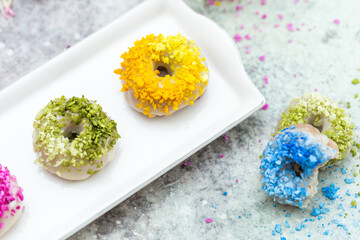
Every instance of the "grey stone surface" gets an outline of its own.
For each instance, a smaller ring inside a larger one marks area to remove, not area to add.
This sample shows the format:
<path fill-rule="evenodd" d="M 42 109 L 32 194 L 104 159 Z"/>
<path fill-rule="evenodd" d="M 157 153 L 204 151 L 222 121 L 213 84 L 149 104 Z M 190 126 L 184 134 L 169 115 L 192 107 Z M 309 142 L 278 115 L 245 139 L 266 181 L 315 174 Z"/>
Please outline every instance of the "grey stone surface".
<path fill-rule="evenodd" d="M 355 193 L 360 191 L 358 176 L 354 184 L 344 184 L 344 178 L 351 178 L 354 171 L 358 171 L 358 157 L 349 157 L 340 166 L 320 172 L 319 179 L 325 179 L 318 187 L 328 186 L 333 181 L 339 188 L 339 198 L 334 201 L 326 200 L 320 192 L 314 197 L 309 207 L 303 210 L 276 204 L 262 192 L 259 173 L 259 156 L 275 127 L 280 114 L 286 107 L 290 99 L 301 95 L 305 92 L 317 90 L 337 101 L 350 102 L 352 107 L 346 110 L 352 115 L 355 123 L 359 123 L 359 101 L 353 96 L 360 91 L 360 85 L 351 85 L 351 79 L 360 78 L 360 16 L 360 2 L 356 0 L 329 0 L 269 1 L 264 6 L 258 1 L 221 1 L 220 6 L 209 5 L 207 0 L 185 0 L 187 4 L 196 11 L 214 20 L 232 36 L 237 33 L 243 38 L 237 44 L 247 73 L 267 99 L 270 108 L 258 112 L 228 132 L 229 141 L 219 138 L 186 160 L 192 162 L 189 166 L 179 165 L 68 239 L 240 239 L 318 239 L 358 239 L 360 215 L 358 209 L 351 207 L 351 201 L 356 200 Z M 3 89 L 65 50 L 134 7 L 143 0 L 74 1 L 70 0 L 14 0 L 15 17 L 8 20 L 0 19 L 0 89 Z M 321 220 L 310 216 L 313 207 L 317 207 L 323 201 L 330 212 L 321 215 Z M 282 233 L 271 234 L 276 224 L 282 225 Z M 294 229 L 302 223 L 307 226 L 300 231 Z M 205 218 L 213 218 L 213 223 L 205 224 Z M 347 175 L 339 171 L 341 167 L 347 168 Z M 269 80 L 269 84 L 264 83 L 265 74 Z M 339 25 L 334 23 L 334 19 L 340 19 Z M 329 229 L 329 237 L 322 234 Z M 265 56 L 265 61 L 260 61 L 259 56 Z M 289 222 L 290 228 L 285 227 L 285 221 Z M 236 5 L 244 7 L 236 11 Z M 251 39 L 244 39 L 247 33 Z M 278 14 L 284 16 L 282 21 Z M 345 195 L 348 190 L 351 196 Z"/>

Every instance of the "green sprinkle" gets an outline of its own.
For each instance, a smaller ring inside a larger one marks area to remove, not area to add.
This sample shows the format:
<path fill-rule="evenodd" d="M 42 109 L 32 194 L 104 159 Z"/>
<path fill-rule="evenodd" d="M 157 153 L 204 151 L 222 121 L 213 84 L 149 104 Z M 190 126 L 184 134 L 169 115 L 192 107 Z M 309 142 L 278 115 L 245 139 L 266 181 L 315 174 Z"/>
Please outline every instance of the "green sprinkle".
<path fill-rule="evenodd" d="M 355 172 L 354 175 L 355 178 L 358 174 L 358 172 Z"/>
<path fill-rule="evenodd" d="M 355 207 L 357 206 L 357 202 L 355 200 L 351 202 L 351 205 Z"/>
<path fill-rule="evenodd" d="M 352 147 L 351 150 L 353 158 L 354 157 L 357 155 L 357 151 L 356 147 Z"/>
<path fill-rule="evenodd" d="M 354 79 L 352 82 L 352 84 L 356 85 L 360 82 L 359 79 Z"/>
<path fill-rule="evenodd" d="M 358 98 L 359 95 L 357 94 L 356 93 L 354 97 L 355 99 Z"/>
<path fill-rule="evenodd" d="M 347 108 L 349 109 L 351 107 L 350 102 L 347 102 Z"/>

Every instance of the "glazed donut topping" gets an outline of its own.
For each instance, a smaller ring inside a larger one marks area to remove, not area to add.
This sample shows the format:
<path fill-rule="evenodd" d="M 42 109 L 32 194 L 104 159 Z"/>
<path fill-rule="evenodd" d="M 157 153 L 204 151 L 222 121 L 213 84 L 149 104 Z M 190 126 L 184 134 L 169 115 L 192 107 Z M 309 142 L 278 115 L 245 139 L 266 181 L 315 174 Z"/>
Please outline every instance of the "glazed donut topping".
<path fill-rule="evenodd" d="M 150 106 L 154 109 L 160 108 L 166 114 L 171 106 L 175 111 L 184 102 L 188 102 L 191 106 L 197 98 L 204 92 L 204 87 L 208 82 L 208 70 L 202 62 L 206 59 L 200 57 L 200 52 L 199 48 L 193 45 L 193 41 L 189 41 L 183 36 L 179 34 L 175 36 L 165 36 L 161 34 L 157 36 L 150 34 L 135 42 L 133 47 L 129 48 L 129 50 L 121 55 L 122 61 L 121 68 L 114 71 L 117 74 L 121 75 L 120 78 L 123 82 L 122 91 L 124 92 L 132 89 L 134 93 L 134 97 L 140 101 L 137 106 L 142 109 L 144 114 L 152 117 L 150 113 Z M 158 67 L 162 67 L 166 68 L 168 73 L 164 77 L 158 76 L 160 72 Z"/>
<path fill-rule="evenodd" d="M 74 97 L 67 99 L 63 96 L 49 102 L 47 106 L 38 113 L 34 122 L 34 127 L 37 131 L 34 146 L 37 151 L 44 149 L 46 153 L 48 161 L 56 160 L 53 164 L 54 168 L 61 165 L 65 167 L 70 166 L 77 168 L 84 165 L 94 165 L 97 159 L 100 159 L 102 155 L 107 153 L 116 143 L 117 139 L 120 137 L 116 128 L 117 124 L 113 120 L 109 119 L 102 110 L 101 106 L 94 101 L 90 101 L 82 96 L 82 98 Z M 69 136 L 66 131 L 68 125 L 76 126 L 82 130 L 76 133 L 72 132 Z M 44 159 L 40 158 L 35 161 L 43 163 Z M 59 155 L 63 157 L 60 159 L 54 159 Z M 82 160 L 78 161 L 79 157 Z"/>
<path fill-rule="evenodd" d="M 9 170 L 5 166 L 4 169 L 0 163 L 0 218 L 1 218 L 5 217 L 6 213 L 10 211 L 9 204 L 16 200 L 19 201 L 17 202 L 23 201 L 24 198 L 22 193 L 23 191 L 21 187 L 19 187 L 15 186 L 16 178 L 15 176 L 11 175 Z M 20 205 L 15 207 L 10 213 L 11 217 L 12 216 L 14 215 L 16 211 L 20 210 Z M 0 229 L 4 227 L 4 223 L 0 221 Z M 14 192 L 14 187 L 16 187 L 15 191 Z"/>

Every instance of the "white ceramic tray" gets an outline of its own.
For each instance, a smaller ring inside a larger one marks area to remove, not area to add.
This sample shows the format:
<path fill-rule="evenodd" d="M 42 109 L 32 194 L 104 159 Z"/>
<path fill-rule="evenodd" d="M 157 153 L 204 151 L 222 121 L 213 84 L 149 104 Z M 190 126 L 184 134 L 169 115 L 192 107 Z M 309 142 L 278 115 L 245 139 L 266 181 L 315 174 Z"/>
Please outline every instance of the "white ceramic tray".
<path fill-rule="evenodd" d="M 73 47 L 0 93 L 0 128 L 1 164 L 8 167 L 17 178 L 24 191 L 26 209 L 16 225 L 6 235 L 6 239 L 57 239 L 66 238 L 172 168 L 207 144 L 245 119 L 264 105 L 265 101 L 262 95 L 246 75 L 236 48 L 226 33 L 210 20 L 194 12 L 180 0 L 148 0 L 103 29 Z M 177 34 L 178 32 L 194 40 L 196 45 L 200 46 L 207 60 L 210 71 L 210 79 L 207 92 L 192 106 L 186 108 L 168 117 L 150 119 L 132 110 L 125 102 L 121 91 L 121 83 L 112 71 L 119 67 L 120 56 L 137 39 L 151 33 Z M 62 95 L 67 97 L 84 95 L 90 99 L 97 100 L 102 107 L 118 124 L 118 131 L 121 135 L 115 159 L 101 171 L 85 181 L 73 182 L 62 180 L 33 164 L 35 157 L 32 147 L 32 125 L 36 113 L 52 99 Z"/>

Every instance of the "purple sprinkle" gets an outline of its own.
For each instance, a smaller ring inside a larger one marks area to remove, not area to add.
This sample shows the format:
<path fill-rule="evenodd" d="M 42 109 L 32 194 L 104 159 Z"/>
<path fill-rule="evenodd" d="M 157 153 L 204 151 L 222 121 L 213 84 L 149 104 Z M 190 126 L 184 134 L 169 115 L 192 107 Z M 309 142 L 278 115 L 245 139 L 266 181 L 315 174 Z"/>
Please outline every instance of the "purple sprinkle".
<path fill-rule="evenodd" d="M 262 110 L 266 110 L 267 109 L 269 105 L 266 103 L 262 108 Z"/>
<path fill-rule="evenodd" d="M 224 157 L 224 154 L 221 154 L 219 157 L 220 159 Z"/>
<path fill-rule="evenodd" d="M 191 161 L 187 161 L 189 162 L 185 162 L 184 165 L 185 166 L 187 166 L 191 164 Z"/>

